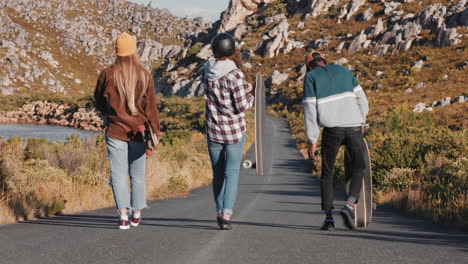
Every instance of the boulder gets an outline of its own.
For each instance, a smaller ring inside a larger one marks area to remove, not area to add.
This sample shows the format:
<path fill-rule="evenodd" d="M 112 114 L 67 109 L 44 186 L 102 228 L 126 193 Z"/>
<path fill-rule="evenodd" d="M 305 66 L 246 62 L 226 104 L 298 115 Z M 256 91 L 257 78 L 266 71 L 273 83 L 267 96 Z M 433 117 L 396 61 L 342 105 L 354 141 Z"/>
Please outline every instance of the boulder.
<path fill-rule="evenodd" d="M 283 51 L 284 53 L 288 53 L 295 49 L 303 48 L 306 45 L 303 42 L 299 41 L 289 40 L 287 43 L 287 44 Z"/>
<path fill-rule="evenodd" d="M 317 17 L 323 13 L 328 12 L 331 7 L 336 5 L 342 0 L 325 0 L 327 1 L 319 0 L 308 0 L 307 7 L 308 9 L 307 14 L 313 17 Z"/>
<path fill-rule="evenodd" d="M 403 28 L 403 38 L 405 39 L 409 39 L 418 37 L 420 33 L 422 28 L 421 27 L 419 24 L 413 22 L 406 24 Z"/>
<path fill-rule="evenodd" d="M 346 42 L 342 41 L 344 42 L 342 42 L 336 47 L 335 48 L 336 53 L 342 53 L 340 52 L 344 49 L 342 48 L 345 48 Z"/>
<path fill-rule="evenodd" d="M 278 55 L 286 45 L 288 42 L 288 32 L 289 24 L 287 20 L 283 20 L 283 21 L 271 30 L 268 34 L 268 36 L 270 39 L 267 43 L 263 53 L 264 57 L 272 58 Z"/>
<path fill-rule="evenodd" d="M 276 23 L 283 20 L 287 19 L 286 15 L 284 14 L 279 14 L 274 16 L 268 17 L 265 19 L 265 23 L 266 25 L 270 25 L 274 23 Z"/>
<path fill-rule="evenodd" d="M 354 38 L 349 47 L 348 50 L 349 53 L 354 53 L 368 46 L 369 42 L 367 41 L 367 37 L 363 30 L 361 33 Z"/>
<path fill-rule="evenodd" d="M 314 41 L 310 44 L 309 45 L 310 48 L 315 49 L 323 49 L 327 47 L 328 47 L 329 43 L 329 41 L 325 39 L 318 39 Z"/>
<path fill-rule="evenodd" d="M 211 47 L 211 44 L 208 44 L 204 46 L 196 56 L 198 58 L 204 60 L 206 60 L 214 55 L 213 54 Z"/>
<path fill-rule="evenodd" d="M 417 61 L 416 61 L 414 65 L 411 67 L 414 69 L 420 69 L 424 66 L 424 62 L 423 60 L 419 60 Z"/>
<path fill-rule="evenodd" d="M 420 113 L 424 111 L 426 107 L 425 103 L 419 102 L 421 103 L 416 104 L 413 110 L 415 112 Z"/>
<path fill-rule="evenodd" d="M 454 99 L 454 102 L 462 103 L 467 101 L 468 100 L 468 96 L 461 95 L 457 97 Z"/>
<path fill-rule="evenodd" d="M 271 83 L 271 85 L 279 85 L 288 79 L 289 75 L 288 73 L 282 73 L 276 70 L 275 70 L 272 75 L 267 82 Z"/>
<path fill-rule="evenodd" d="M 398 8 L 401 4 L 397 2 L 393 2 L 395 1 L 387 3 L 384 4 L 385 8 L 384 10 L 384 14 L 388 16 L 389 14 L 390 16 L 391 12 Z"/>
<path fill-rule="evenodd" d="M 371 8 L 369 8 L 366 10 L 357 17 L 357 21 L 361 22 L 369 20 L 373 17 L 373 13 Z"/>
<path fill-rule="evenodd" d="M 8 88 L 0 87 L 0 91 L 1 95 L 7 96 L 10 95 L 14 95 L 15 89 L 10 87 L 11 88 Z"/>
<path fill-rule="evenodd" d="M 441 29 L 437 35 L 436 42 L 436 47 L 442 47 L 456 45 L 462 42 L 456 28 L 446 28 L 444 24 Z"/>
<path fill-rule="evenodd" d="M 225 32 L 230 31 L 234 29 L 245 20 L 246 17 L 252 14 L 257 11 L 260 6 L 266 4 L 273 2 L 273 0 L 231 0 L 228 9 L 222 13 L 220 25 L 217 32 Z"/>
<path fill-rule="evenodd" d="M 0 86 L 9 86 L 13 84 L 12 82 L 8 76 L 3 76 L 5 77 L 1 77 L 0 80 Z"/>
<path fill-rule="evenodd" d="M 247 28 L 245 24 L 241 24 L 235 29 L 234 34 L 234 38 L 237 39 L 241 39 L 246 32 L 247 34 Z"/>
<path fill-rule="evenodd" d="M 53 57 L 51 53 L 47 51 L 40 51 L 39 54 L 40 58 L 42 58 L 44 60 L 53 67 L 56 68 L 59 66 L 59 63 L 53 59 Z"/>
<path fill-rule="evenodd" d="M 333 64 L 341 65 L 342 66 L 348 64 L 348 60 L 345 58 L 341 58 L 339 59 L 334 61 Z"/>
<path fill-rule="evenodd" d="M 63 86 L 59 84 L 56 85 L 50 86 L 49 89 L 52 93 L 53 92 L 57 93 L 64 92 L 65 89 L 64 86 Z"/>
<path fill-rule="evenodd" d="M 444 23 L 444 18 L 447 13 L 447 9 L 446 6 L 441 3 L 437 3 L 437 4 L 430 5 L 425 8 L 418 14 L 416 19 L 417 23 L 421 25 L 423 29 L 430 29 L 432 33 L 437 33 L 441 27 Z"/>
<path fill-rule="evenodd" d="M 440 106 L 443 106 L 450 105 L 451 101 L 451 98 L 449 97 L 445 97 L 445 98 L 440 100 L 439 103 L 440 101 Z"/>
<path fill-rule="evenodd" d="M 367 0 L 354 0 L 340 9 L 340 13 L 338 14 L 338 18 L 345 18 L 346 20 L 350 20 L 359 9 L 366 1 Z"/>

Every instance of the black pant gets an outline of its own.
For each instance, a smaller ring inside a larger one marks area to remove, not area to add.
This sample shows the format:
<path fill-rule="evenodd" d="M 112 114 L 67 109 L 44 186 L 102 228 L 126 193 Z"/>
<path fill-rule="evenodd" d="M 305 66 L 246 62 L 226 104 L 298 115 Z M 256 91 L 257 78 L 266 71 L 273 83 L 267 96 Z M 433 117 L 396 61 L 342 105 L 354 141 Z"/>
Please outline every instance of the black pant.
<path fill-rule="evenodd" d="M 361 190 L 362 182 L 362 178 L 364 174 L 366 166 L 365 161 L 365 155 L 367 155 L 367 148 L 363 138 L 361 127 L 335 127 L 333 128 L 324 128 L 323 132 L 321 148 L 322 162 L 321 189 L 322 205 L 322 210 L 327 211 L 333 209 L 334 191 L 334 178 L 333 174 L 334 166 L 337 154 L 341 145 L 345 145 L 346 148 L 350 155 L 352 171 L 351 172 L 350 195 L 351 195 L 358 199 Z"/>

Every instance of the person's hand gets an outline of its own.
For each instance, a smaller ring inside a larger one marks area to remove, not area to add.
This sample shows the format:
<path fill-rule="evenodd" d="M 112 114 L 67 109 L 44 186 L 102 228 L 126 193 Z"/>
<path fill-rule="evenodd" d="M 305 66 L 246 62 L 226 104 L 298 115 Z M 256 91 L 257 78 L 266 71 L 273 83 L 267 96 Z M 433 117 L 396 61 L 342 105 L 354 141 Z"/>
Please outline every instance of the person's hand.
<path fill-rule="evenodd" d="M 249 84 L 249 89 L 248 94 L 250 94 L 254 96 L 255 96 L 256 84 L 255 82 L 254 85 Z"/>
<path fill-rule="evenodd" d="M 362 127 L 361 129 L 363 136 L 365 133 L 365 127 Z"/>
<path fill-rule="evenodd" d="M 316 155 L 315 154 L 316 149 L 317 145 L 316 143 L 312 144 L 311 144 L 308 149 L 308 154 L 311 159 L 315 161 L 319 160 L 318 159 Z"/>

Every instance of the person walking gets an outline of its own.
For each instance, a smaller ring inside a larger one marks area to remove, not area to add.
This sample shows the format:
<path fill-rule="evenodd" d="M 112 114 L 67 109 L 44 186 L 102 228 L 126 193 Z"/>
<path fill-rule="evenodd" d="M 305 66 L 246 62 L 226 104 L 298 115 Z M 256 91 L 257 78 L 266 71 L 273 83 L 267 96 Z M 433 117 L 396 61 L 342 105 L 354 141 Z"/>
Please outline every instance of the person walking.
<path fill-rule="evenodd" d="M 147 207 L 146 200 L 145 170 L 146 164 L 145 144 L 142 136 L 137 127 L 145 124 L 151 127 L 160 139 L 160 128 L 154 93 L 153 79 L 149 71 L 142 66 L 136 53 L 137 49 L 135 37 L 127 33 L 123 33 L 118 36 L 115 47 L 117 57 L 115 63 L 102 71 L 98 79 L 94 95 L 96 109 L 102 113 L 107 119 L 107 126 L 105 132 L 111 178 L 110 182 L 119 216 L 119 229 L 127 229 L 138 226 L 141 220 L 141 210 Z M 128 189 L 128 179 L 130 175 L 131 194 Z M 133 212 L 130 220 L 128 212 Z"/>
<path fill-rule="evenodd" d="M 319 52 L 314 51 L 306 55 L 305 60 L 308 70 L 304 80 L 303 102 L 306 130 L 310 143 L 308 153 L 312 160 L 318 160 L 315 154 L 320 133 L 319 126 L 323 126 L 321 149 L 322 161 L 321 186 L 322 210 L 325 210 L 326 217 L 321 230 L 334 230 L 335 226 L 332 212 L 334 195 L 333 173 L 336 156 L 341 145 L 344 145 L 350 154 L 352 167 L 350 189 L 346 204 L 340 212 L 343 217 L 345 225 L 351 229 L 355 228 L 354 220 L 355 216 L 354 211 L 361 189 L 362 178 L 365 172 L 365 155 L 367 155 L 366 145 L 363 136 L 365 121 L 369 110 L 366 95 L 353 74 L 345 67 L 337 65 L 328 65 L 323 55 Z"/>
<path fill-rule="evenodd" d="M 239 173 L 246 133 L 246 111 L 253 106 L 254 102 L 253 90 L 247 81 L 242 69 L 242 62 L 238 53 L 235 49 L 234 37 L 226 33 L 219 33 L 211 41 L 214 57 L 210 58 L 204 66 L 203 83 L 205 93 L 206 125 L 207 143 L 213 171 L 213 192 L 216 205 L 218 226 L 223 230 L 231 229 L 231 218 L 237 194 Z"/>

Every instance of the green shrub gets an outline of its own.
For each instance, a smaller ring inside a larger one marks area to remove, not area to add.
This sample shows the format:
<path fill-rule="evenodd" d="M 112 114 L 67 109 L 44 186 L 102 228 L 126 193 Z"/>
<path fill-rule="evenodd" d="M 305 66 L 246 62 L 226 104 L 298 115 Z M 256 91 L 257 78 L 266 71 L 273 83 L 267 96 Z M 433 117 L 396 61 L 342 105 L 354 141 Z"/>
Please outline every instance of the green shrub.
<path fill-rule="evenodd" d="M 201 49 L 200 44 L 194 44 L 196 45 L 192 45 L 187 52 L 186 57 L 196 56 L 199 53 Z"/>
<path fill-rule="evenodd" d="M 164 137 L 162 137 L 161 142 L 163 145 L 178 146 L 182 146 L 186 144 L 190 139 L 192 133 L 191 131 L 183 130 L 172 130 L 165 133 Z"/>
<path fill-rule="evenodd" d="M 174 175 L 169 179 L 168 190 L 172 193 L 177 193 L 186 192 L 188 188 L 187 180 L 186 177 L 185 177 L 181 175 Z"/>

